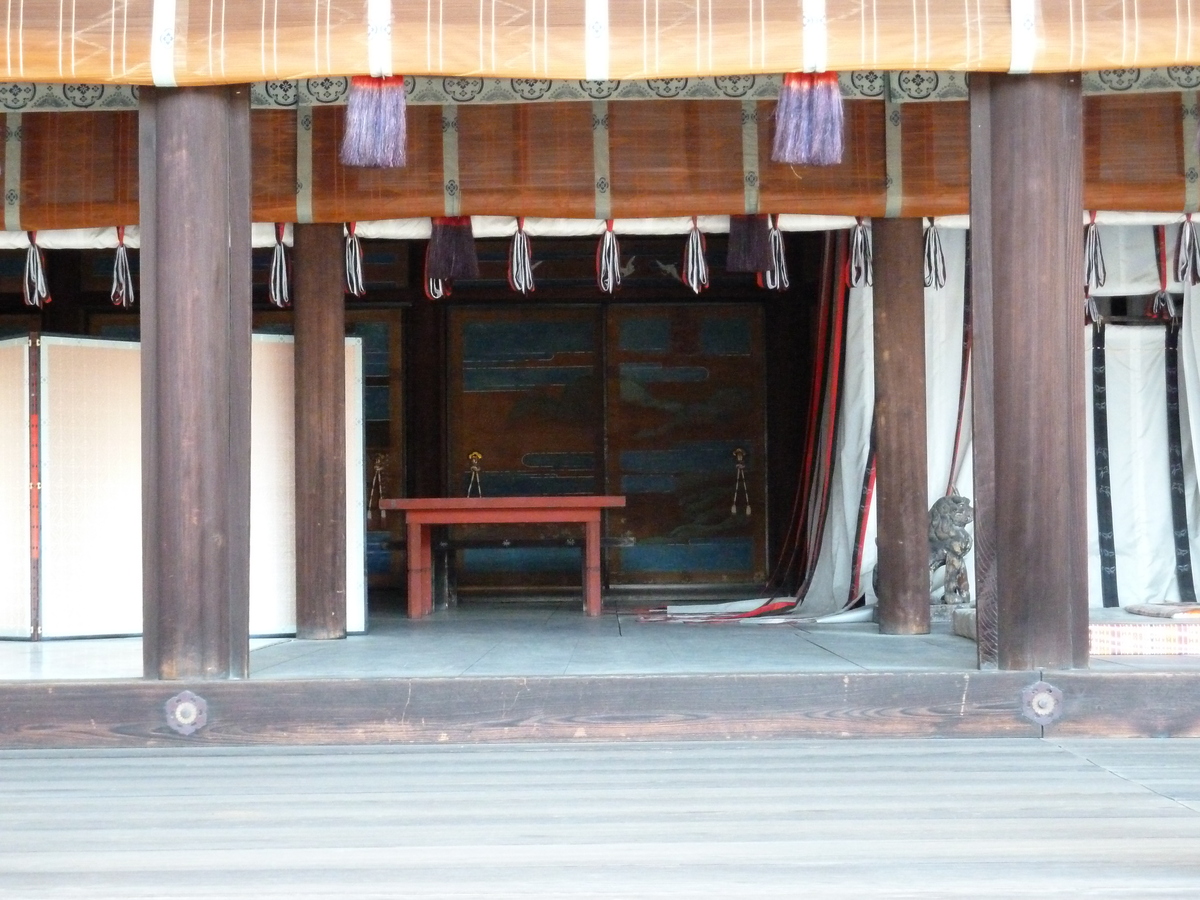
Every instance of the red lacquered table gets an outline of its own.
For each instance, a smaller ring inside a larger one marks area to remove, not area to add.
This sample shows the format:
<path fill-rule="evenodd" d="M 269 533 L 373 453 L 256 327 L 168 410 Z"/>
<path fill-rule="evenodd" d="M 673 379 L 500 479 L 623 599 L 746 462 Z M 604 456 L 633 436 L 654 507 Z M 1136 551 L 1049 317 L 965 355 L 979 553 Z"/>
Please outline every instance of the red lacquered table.
<path fill-rule="evenodd" d="M 626 501 L 624 496 L 560 496 L 556 497 L 514 497 L 385 499 L 380 502 L 381 509 L 402 511 L 406 514 L 408 573 L 408 616 L 418 618 L 432 613 L 433 580 L 431 525 L 535 523 L 582 523 L 585 527 L 584 611 L 589 616 L 600 616 L 602 602 L 600 539 L 601 511 L 606 508 L 625 507 Z"/>

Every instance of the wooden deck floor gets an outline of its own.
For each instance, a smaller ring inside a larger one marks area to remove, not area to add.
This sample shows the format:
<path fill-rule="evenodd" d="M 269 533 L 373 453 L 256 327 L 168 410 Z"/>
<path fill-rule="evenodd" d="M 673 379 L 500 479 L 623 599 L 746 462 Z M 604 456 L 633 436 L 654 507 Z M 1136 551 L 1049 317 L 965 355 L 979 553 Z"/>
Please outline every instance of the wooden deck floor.
<path fill-rule="evenodd" d="M 1189 740 L 1060 741 L 1042 740 L 912 740 L 456 746 L 342 750 L 264 749 L 180 749 L 128 752 L 0 751 L 0 898 L 208 898 L 417 897 L 690 898 L 1189 898 L 1200 896 L 1200 745 Z"/>

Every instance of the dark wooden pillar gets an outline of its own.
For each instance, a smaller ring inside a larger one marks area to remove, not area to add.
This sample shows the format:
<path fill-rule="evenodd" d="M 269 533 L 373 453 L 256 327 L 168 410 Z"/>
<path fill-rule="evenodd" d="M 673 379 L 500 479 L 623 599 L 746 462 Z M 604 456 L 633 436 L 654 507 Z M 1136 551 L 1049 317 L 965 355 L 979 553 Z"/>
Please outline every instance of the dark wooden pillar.
<path fill-rule="evenodd" d="M 977 653 L 980 668 L 986 670 L 998 667 L 998 600 L 996 562 L 996 516 L 993 321 L 992 264 L 991 180 L 992 174 L 990 95 L 990 79 L 986 73 L 973 73 L 971 80 L 971 100 L 970 117 L 971 139 L 970 202 L 973 214 L 968 237 L 968 283 L 972 303 L 971 400 L 972 429 L 975 580 L 973 591 L 976 608 Z"/>
<path fill-rule="evenodd" d="M 1088 658 L 1084 374 L 1082 295 L 1082 98 L 1079 74 L 988 77 L 983 91 L 972 87 L 973 120 L 972 168 L 990 172 L 990 178 L 972 178 L 972 224 L 978 229 L 973 244 L 977 264 L 986 253 L 990 291 L 976 291 L 976 384 L 990 376 L 993 409 L 994 485 L 994 511 L 981 510 L 984 535 L 993 520 L 998 665 L 1001 669 L 1064 668 L 1086 666 Z M 980 355 L 981 343 L 992 358 L 990 373 Z M 984 118 L 991 140 L 977 139 Z"/>
<path fill-rule="evenodd" d="M 242 86 L 141 90 L 139 128 L 142 402 L 144 675 L 156 679 L 244 678 L 248 672 L 251 285 L 249 91 Z"/>
<path fill-rule="evenodd" d="M 923 268 L 923 224 L 921 218 L 873 219 L 875 406 L 874 418 L 877 480 L 878 607 L 880 631 L 886 634 L 924 634 L 930 631 L 930 604 L 929 600 L 924 297 Z"/>
<path fill-rule="evenodd" d="M 346 532 L 345 337 L 343 233 L 341 225 L 295 225 L 294 233 L 295 432 L 297 637 L 304 639 L 333 639 L 346 637 Z"/>

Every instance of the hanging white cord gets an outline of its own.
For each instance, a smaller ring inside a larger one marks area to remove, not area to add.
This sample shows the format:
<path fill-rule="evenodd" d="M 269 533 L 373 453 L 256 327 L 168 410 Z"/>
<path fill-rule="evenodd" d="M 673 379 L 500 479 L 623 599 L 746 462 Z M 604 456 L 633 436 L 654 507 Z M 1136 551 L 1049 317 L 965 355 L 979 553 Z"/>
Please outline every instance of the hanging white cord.
<path fill-rule="evenodd" d="M 1085 283 L 1089 291 L 1105 286 L 1107 274 L 1103 250 L 1098 227 L 1095 221 L 1095 210 L 1091 215 L 1091 220 L 1085 228 L 1084 242 L 1085 264 Z"/>
<path fill-rule="evenodd" d="M 873 279 L 871 256 L 871 245 L 869 233 L 860 216 L 851 232 L 851 251 L 850 286 L 857 287 L 872 285 Z"/>
<path fill-rule="evenodd" d="M 1152 311 L 1155 315 L 1160 315 L 1165 311 L 1166 315 L 1171 319 L 1176 319 L 1178 312 L 1173 296 L 1168 291 L 1161 291 L 1156 294 L 1153 302 Z"/>
<path fill-rule="evenodd" d="M 770 253 L 771 253 L 771 267 L 762 274 L 762 285 L 771 290 L 780 291 L 787 290 L 790 286 L 786 262 L 785 247 L 782 233 L 778 226 L 778 218 L 768 216 Z"/>
<path fill-rule="evenodd" d="M 611 294 L 621 287 L 620 251 L 617 237 L 613 231 L 613 222 L 610 218 L 606 223 L 606 229 L 598 246 L 596 266 L 597 270 L 597 283 L 601 291 Z"/>
<path fill-rule="evenodd" d="M 427 298 L 431 300 L 439 300 L 450 295 L 451 291 L 449 281 L 438 278 L 426 278 L 425 283 L 425 293 Z"/>
<path fill-rule="evenodd" d="M 1185 222 L 1181 224 L 1177 246 L 1176 265 L 1176 278 L 1182 284 L 1195 285 L 1200 283 L 1200 243 L 1191 214 L 1187 214 Z"/>
<path fill-rule="evenodd" d="M 511 289 L 524 295 L 535 291 L 530 241 L 527 233 L 524 228 L 524 217 L 517 217 L 517 229 L 510 244 L 507 276 L 509 285 Z"/>
<path fill-rule="evenodd" d="M 947 267 L 939 230 L 935 223 L 932 217 L 924 235 L 924 287 L 933 287 L 938 290 L 944 289 L 947 281 Z"/>
<path fill-rule="evenodd" d="M 705 256 L 706 244 L 704 236 L 699 230 L 696 217 L 692 217 L 692 225 L 685 244 L 683 263 L 683 282 L 697 295 L 709 286 L 709 273 Z"/>
<path fill-rule="evenodd" d="M 282 223 L 276 223 L 275 227 L 276 235 L 276 241 L 273 254 L 268 293 L 270 302 L 276 307 L 283 308 L 290 306 L 290 295 L 285 246 L 283 241 L 284 227 Z"/>
<path fill-rule="evenodd" d="M 29 242 L 26 257 L 26 263 L 23 280 L 23 296 L 25 305 L 40 308 L 51 300 L 46 281 L 43 255 L 36 243 L 37 231 L 28 231 L 27 235 Z"/>
<path fill-rule="evenodd" d="M 115 254 L 113 277 L 110 298 L 114 306 L 118 306 L 127 309 L 135 303 L 135 293 L 125 240 L 125 226 L 117 227 L 118 243 Z"/>
<path fill-rule="evenodd" d="M 346 224 L 345 257 L 345 277 L 347 293 L 355 297 L 363 297 L 366 293 L 365 282 L 363 270 L 363 254 L 361 243 L 356 234 L 356 221 Z"/>

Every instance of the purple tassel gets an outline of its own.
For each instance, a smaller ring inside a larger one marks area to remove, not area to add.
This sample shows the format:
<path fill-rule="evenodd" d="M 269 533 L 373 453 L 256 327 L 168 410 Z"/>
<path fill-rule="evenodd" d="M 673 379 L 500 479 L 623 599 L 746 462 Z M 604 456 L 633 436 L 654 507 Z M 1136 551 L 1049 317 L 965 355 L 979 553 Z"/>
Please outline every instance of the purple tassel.
<path fill-rule="evenodd" d="M 769 217 L 765 215 L 730 216 L 730 228 L 727 249 L 726 271 L 731 272 L 757 273 L 769 270 L 772 266 L 773 261 L 771 249 Z"/>
<path fill-rule="evenodd" d="M 477 279 L 479 275 L 478 263 L 470 217 L 434 217 L 432 221 L 432 229 L 426 257 L 426 278 L 446 281 L 456 279 Z"/>
<path fill-rule="evenodd" d="M 841 93 L 836 73 L 787 73 L 784 78 L 775 114 L 776 124 L 771 160 L 781 163 L 824 166 L 836 165 L 842 162 L 844 147 L 844 119 Z"/>
<path fill-rule="evenodd" d="M 406 165 L 406 110 L 404 77 L 376 77 L 356 76 L 351 78 L 351 86 L 346 108 L 345 128 L 340 157 L 342 164 L 355 167 L 398 168 Z"/>

